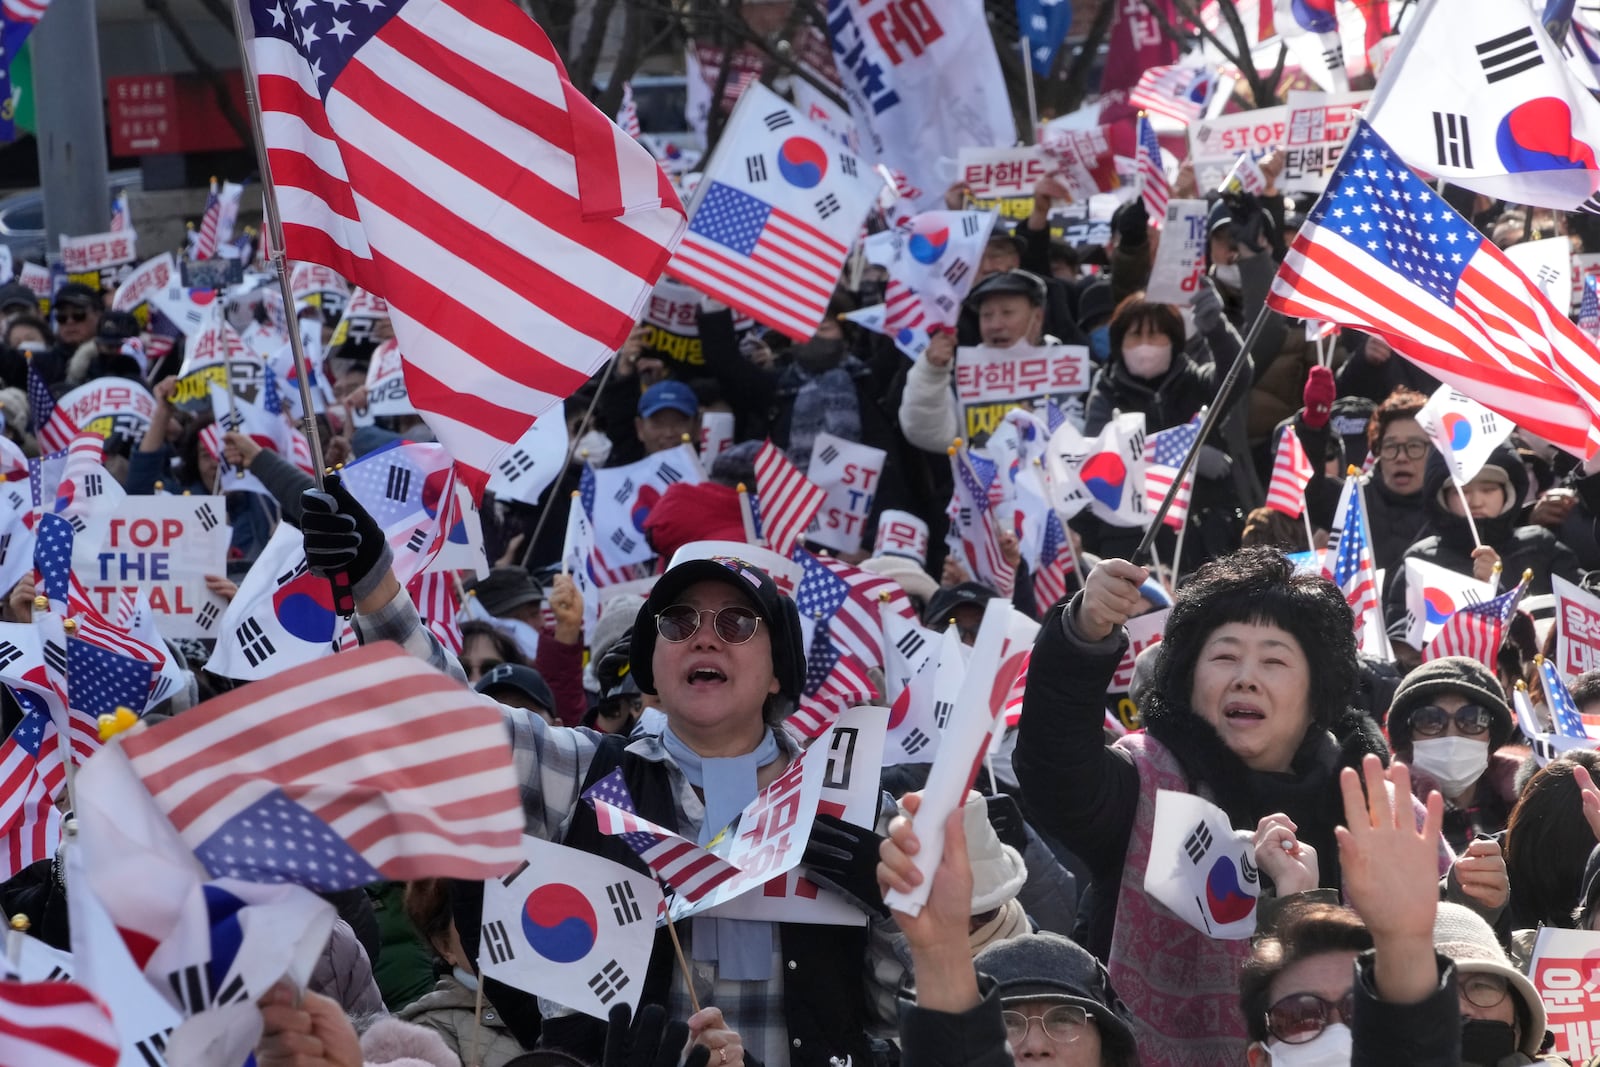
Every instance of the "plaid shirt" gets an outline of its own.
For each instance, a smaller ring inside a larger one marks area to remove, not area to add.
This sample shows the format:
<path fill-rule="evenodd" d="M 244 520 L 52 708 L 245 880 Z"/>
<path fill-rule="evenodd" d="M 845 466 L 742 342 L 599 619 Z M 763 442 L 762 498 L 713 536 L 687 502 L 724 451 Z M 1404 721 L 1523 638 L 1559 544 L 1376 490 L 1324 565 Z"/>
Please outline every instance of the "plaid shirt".
<path fill-rule="evenodd" d="M 581 788 L 602 734 L 585 728 L 554 727 L 524 709 L 501 707 L 510 736 L 525 818 L 526 833 L 559 843 L 580 800 Z M 693 959 L 694 930 L 699 924 L 693 921 L 680 927 L 699 1003 L 720 1007 L 729 1026 L 739 1033 L 745 1047 L 770 1067 L 786 1067 L 791 1056 L 783 1002 L 784 961 L 775 937 L 771 980 L 735 981 L 718 979 L 715 961 Z M 389 604 L 373 614 L 354 616 L 353 626 L 362 644 L 391 639 L 419 658 L 465 682 L 463 670 L 421 622 L 411 598 L 402 590 Z M 705 814 L 703 802 L 656 736 L 641 736 L 626 749 L 637 756 L 666 765 L 672 786 L 678 830 L 688 840 L 697 840 Z M 681 970 L 676 967 L 667 1010 L 672 1018 L 686 1019 L 693 1011 Z M 787 762 L 800 757 L 800 747 L 791 734 L 779 729 L 774 735 Z"/>

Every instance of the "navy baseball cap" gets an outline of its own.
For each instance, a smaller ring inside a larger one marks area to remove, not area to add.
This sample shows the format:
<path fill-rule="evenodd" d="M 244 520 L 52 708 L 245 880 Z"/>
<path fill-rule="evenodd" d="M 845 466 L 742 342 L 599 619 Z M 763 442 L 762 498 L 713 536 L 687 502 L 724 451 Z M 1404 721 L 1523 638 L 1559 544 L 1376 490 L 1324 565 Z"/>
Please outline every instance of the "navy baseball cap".
<path fill-rule="evenodd" d="M 693 391 L 686 385 L 678 381 L 669 380 L 658 383 L 649 388 L 641 397 L 638 405 L 638 416 L 647 418 L 661 411 L 670 409 L 678 411 L 691 418 L 698 414 L 699 408 L 698 401 Z"/>

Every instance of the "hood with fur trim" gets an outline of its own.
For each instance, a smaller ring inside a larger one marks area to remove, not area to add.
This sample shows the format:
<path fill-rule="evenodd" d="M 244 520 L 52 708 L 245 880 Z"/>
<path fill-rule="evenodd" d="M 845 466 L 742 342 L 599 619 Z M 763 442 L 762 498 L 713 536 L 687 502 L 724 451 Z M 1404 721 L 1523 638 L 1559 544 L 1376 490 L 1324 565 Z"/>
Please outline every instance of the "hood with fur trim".
<path fill-rule="evenodd" d="M 1498 516 L 1475 520 L 1479 536 L 1485 545 L 1503 545 L 1520 524 L 1521 504 L 1528 491 L 1528 474 L 1520 458 L 1509 443 L 1502 443 L 1492 451 L 1486 464 L 1501 468 L 1509 482 L 1510 490 L 1506 506 Z M 1475 546 L 1471 531 L 1465 518 L 1451 513 L 1440 503 L 1440 494 L 1451 478 L 1448 466 L 1437 450 L 1429 454 L 1424 476 L 1423 506 L 1428 516 L 1429 529 L 1438 535 L 1447 546 L 1470 553 Z"/>

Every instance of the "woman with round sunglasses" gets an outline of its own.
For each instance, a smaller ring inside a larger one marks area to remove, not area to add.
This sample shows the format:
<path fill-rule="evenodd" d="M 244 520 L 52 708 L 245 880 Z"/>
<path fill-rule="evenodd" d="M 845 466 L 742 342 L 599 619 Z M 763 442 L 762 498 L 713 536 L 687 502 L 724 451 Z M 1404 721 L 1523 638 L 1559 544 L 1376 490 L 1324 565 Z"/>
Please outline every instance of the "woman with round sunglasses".
<path fill-rule="evenodd" d="M 1419 798 L 1436 788 L 1446 799 L 1445 840 L 1457 854 L 1467 853 L 1480 838 L 1503 831 L 1517 798 L 1516 777 L 1527 750 L 1510 743 L 1516 735 L 1515 722 L 1498 678 L 1482 664 L 1468 657 L 1441 657 L 1420 665 L 1405 676 L 1392 698 L 1387 724 L 1393 753 L 1411 767 Z M 1491 851 L 1480 844 L 1479 852 Z"/>

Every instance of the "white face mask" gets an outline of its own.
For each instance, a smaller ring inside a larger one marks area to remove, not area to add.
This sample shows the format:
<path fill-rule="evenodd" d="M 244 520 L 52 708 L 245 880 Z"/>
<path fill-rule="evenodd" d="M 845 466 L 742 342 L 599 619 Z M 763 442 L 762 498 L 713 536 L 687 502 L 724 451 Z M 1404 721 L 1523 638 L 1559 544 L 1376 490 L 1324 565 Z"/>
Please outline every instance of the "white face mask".
<path fill-rule="evenodd" d="M 1271 1067 L 1348 1067 L 1351 1061 L 1353 1046 L 1351 1031 L 1344 1023 L 1332 1023 L 1312 1041 L 1301 1044 L 1289 1044 L 1272 1039 L 1265 1045 L 1271 1057 Z"/>
<path fill-rule="evenodd" d="M 1241 288 L 1241 272 L 1238 264 L 1216 264 L 1212 270 L 1212 276 L 1216 282 L 1223 286 L 1236 291 Z"/>
<path fill-rule="evenodd" d="M 1413 741 L 1412 765 L 1434 778 L 1446 796 L 1458 796 L 1482 776 L 1487 768 L 1489 747 L 1487 741 L 1458 736 L 1448 736 Z"/>
<path fill-rule="evenodd" d="M 1122 350 L 1123 362 L 1130 374 L 1143 379 L 1152 379 L 1160 377 L 1166 373 L 1171 366 L 1172 350 L 1170 341 L 1158 344 L 1125 345 Z"/>
<path fill-rule="evenodd" d="M 612 441 L 604 431 L 590 430 L 580 437 L 574 456 L 581 462 L 586 462 L 593 467 L 603 467 L 609 457 L 612 447 Z"/>

